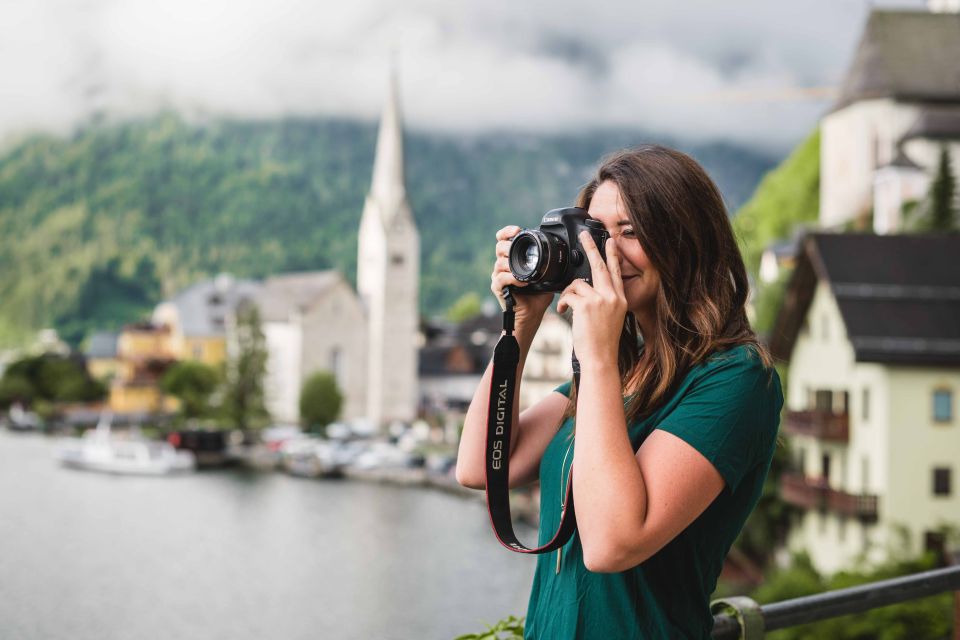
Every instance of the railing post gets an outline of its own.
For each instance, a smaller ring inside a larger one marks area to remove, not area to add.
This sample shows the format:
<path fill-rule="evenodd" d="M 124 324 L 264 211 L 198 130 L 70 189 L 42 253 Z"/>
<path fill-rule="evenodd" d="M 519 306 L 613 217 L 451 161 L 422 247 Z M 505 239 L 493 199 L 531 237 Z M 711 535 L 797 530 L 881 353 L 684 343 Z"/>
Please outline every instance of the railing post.
<path fill-rule="evenodd" d="M 726 614 L 735 618 L 739 625 L 740 633 L 738 640 L 763 640 L 765 633 L 765 620 L 760 605 L 751 598 L 744 596 L 735 596 L 716 600 L 711 603 L 711 613 L 715 615 Z"/>

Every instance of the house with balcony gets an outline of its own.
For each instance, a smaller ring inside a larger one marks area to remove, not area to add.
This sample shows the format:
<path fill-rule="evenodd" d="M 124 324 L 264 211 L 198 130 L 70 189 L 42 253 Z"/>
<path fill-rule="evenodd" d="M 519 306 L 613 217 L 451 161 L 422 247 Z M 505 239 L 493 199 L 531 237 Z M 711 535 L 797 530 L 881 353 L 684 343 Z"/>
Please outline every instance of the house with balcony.
<path fill-rule="evenodd" d="M 769 342 L 774 358 L 790 363 L 783 430 L 793 457 L 793 470 L 781 478 L 781 496 L 801 511 L 786 540 L 788 551 L 806 551 L 820 571 L 831 573 L 861 561 L 880 562 L 890 550 L 905 543 L 910 554 L 944 545 L 943 528 L 960 526 L 960 495 L 956 481 L 960 470 L 960 418 L 956 415 L 960 386 L 960 235 L 890 235 L 813 233 L 802 239 L 795 268 Z"/>

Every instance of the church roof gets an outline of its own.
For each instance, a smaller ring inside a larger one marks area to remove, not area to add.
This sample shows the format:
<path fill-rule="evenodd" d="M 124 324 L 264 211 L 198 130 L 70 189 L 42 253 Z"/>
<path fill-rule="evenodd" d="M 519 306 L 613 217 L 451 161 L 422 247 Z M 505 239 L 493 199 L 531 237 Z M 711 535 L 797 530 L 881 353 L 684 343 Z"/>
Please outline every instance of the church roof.
<path fill-rule="evenodd" d="M 770 339 L 770 347 L 775 359 L 788 360 L 807 314 L 818 282 L 827 281 L 835 297 L 857 362 L 918 365 L 960 365 L 960 271 L 956 267 L 956 256 L 960 254 L 960 235 L 888 235 L 815 233 L 805 238 Z"/>
<path fill-rule="evenodd" d="M 290 273 L 270 277 L 263 281 L 256 298 L 263 319 L 285 321 L 295 312 L 304 312 L 318 300 L 327 294 L 336 283 L 343 282 L 343 276 L 336 270 Z"/>
<path fill-rule="evenodd" d="M 904 101 L 929 102 L 960 102 L 960 74 L 957 63 L 960 58 L 960 14 L 907 11 L 873 10 L 870 16 L 835 105 L 834 111 L 861 100 L 888 97 Z"/>

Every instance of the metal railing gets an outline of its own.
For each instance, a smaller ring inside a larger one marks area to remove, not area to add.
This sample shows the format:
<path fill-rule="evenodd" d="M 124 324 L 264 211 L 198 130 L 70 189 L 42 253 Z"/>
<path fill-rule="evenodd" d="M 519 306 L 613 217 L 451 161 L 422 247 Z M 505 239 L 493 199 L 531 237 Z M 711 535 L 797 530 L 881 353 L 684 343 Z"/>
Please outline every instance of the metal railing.
<path fill-rule="evenodd" d="M 764 637 L 766 632 L 819 621 L 848 614 L 860 613 L 872 609 L 950 591 L 960 591 L 960 565 L 934 570 L 867 584 L 764 605 L 760 605 L 751 599 L 741 596 L 718 600 L 710 605 L 714 615 L 714 627 L 712 635 L 713 640 L 756 640 Z"/>

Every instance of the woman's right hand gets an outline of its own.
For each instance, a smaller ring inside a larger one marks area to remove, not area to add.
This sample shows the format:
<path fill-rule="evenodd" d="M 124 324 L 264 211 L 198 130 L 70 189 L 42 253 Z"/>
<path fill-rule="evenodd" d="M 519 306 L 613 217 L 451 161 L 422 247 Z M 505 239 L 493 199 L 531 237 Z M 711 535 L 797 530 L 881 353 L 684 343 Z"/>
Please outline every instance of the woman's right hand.
<path fill-rule="evenodd" d="M 513 225 L 500 229 L 496 235 L 496 259 L 492 275 L 491 290 L 496 296 L 502 309 L 507 308 L 502 294 L 503 288 L 509 285 L 522 288 L 528 284 L 517 280 L 510 271 L 509 264 L 509 250 L 511 239 L 521 231 L 520 227 Z M 514 296 L 515 302 L 515 322 L 518 329 L 532 322 L 536 328 L 552 302 L 554 293 L 531 294 L 519 293 Z"/>

